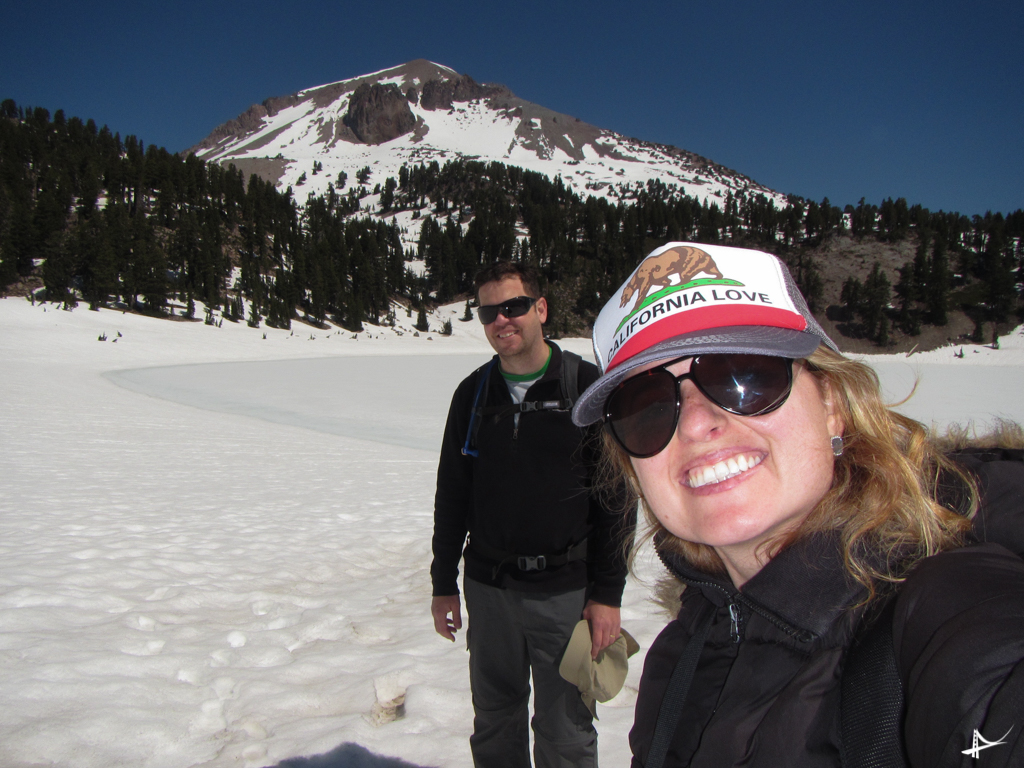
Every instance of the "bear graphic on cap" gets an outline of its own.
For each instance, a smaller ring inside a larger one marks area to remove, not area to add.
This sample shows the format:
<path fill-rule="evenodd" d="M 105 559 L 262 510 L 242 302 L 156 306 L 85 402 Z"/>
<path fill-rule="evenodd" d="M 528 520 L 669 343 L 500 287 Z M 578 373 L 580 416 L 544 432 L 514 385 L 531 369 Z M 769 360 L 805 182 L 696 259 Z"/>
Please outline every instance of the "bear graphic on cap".
<path fill-rule="evenodd" d="M 679 275 L 679 284 L 684 284 L 703 272 L 719 278 L 723 276 L 710 254 L 703 250 L 690 246 L 679 246 L 649 257 L 643 261 L 623 290 L 619 307 L 624 307 L 633 295 L 637 294 L 637 299 L 632 311 L 636 311 L 654 287 L 667 287 L 672 284 L 671 275 Z"/>

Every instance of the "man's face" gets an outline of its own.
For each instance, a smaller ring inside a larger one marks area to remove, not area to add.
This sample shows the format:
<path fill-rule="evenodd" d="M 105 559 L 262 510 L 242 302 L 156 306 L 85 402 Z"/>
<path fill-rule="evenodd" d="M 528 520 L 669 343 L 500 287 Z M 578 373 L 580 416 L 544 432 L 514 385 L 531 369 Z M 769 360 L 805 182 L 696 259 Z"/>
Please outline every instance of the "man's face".
<path fill-rule="evenodd" d="M 519 317 L 509 318 L 500 313 L 495 321 L 485 326 L 485 334 L 494 351 L 503 359 L 528 359 L 539 354 L 544 345 L 542 326 L 548 316 L 545 298 L 539 298 L 527 313 Z M 519 277 L 511 277 L 484 284 L 478 291 L 480 305 L 489 305 L 500 304 L 510 299 L 528 295 Z"/>

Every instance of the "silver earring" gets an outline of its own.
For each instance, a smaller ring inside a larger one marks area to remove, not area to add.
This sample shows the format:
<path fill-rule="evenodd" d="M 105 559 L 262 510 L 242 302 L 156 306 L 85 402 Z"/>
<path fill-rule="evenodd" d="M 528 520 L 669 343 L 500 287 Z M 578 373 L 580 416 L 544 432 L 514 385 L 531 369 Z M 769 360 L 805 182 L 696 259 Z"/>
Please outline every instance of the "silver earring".
<path fill-rule="evenodd" d="M 835 457 L 842 456 L 844 451 L 843 438 L 842 436 L 837 435 L 831 437 L 831 445 L 832 451 Z"/>

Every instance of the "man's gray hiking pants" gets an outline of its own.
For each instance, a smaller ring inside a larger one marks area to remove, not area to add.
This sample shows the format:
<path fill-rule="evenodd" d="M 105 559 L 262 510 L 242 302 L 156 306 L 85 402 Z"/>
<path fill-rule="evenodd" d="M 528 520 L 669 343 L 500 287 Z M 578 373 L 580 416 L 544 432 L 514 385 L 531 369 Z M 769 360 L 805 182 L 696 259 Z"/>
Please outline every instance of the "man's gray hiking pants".
<path fill-rule="evenodd" d="M 537 768 L 597 768 L 597 733 L 576 686 L 560 677 L 557 667 L 585 605 L 585 590 L 553 594 L 520 592 L 491 587 L 466 578 L 464 588 L 468 617 L 467 642 L 470 655 L 470 676 L 475 718 L 471 747 L 476 768 L 529 768 L 528 706 L 530 695 L 530 674 L 532 668 L 534 691 L 534 757 Z"/>

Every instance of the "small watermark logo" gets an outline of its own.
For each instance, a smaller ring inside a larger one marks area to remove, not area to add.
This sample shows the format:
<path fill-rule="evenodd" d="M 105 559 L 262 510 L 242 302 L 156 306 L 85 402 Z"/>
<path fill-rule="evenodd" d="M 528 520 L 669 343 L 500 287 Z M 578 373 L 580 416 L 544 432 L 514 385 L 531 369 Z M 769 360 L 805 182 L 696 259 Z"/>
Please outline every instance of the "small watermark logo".
<path fill-rule="evenodd" d="M 980 753 L 984 750 L 996 746 L 1006 744 L 1005 740 L 1012 730 L 1012 726 L 1000 739 L 993 741 L 989 741 L 982 737 L 977 729 L 974 729 L 972 747 L 961 752 L 971 757 L 976 760 L 980 759 Z"/>

